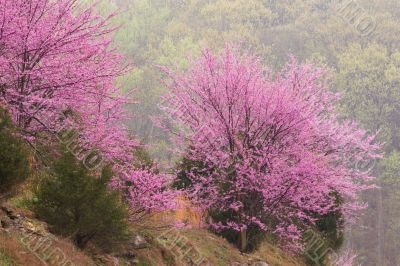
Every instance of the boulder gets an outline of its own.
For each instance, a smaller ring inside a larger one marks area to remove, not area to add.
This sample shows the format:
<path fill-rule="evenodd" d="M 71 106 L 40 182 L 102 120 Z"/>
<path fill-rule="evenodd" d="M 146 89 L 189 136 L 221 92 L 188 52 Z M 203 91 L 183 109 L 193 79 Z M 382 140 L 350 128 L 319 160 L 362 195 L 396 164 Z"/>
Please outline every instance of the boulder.
<path fill-rule="evenodd" d="M 10 227 L 11 225 L 10 221 L 8 219 L 4 218 L 3 218 L 0 220 L 0 224 L 2 228 L 6 229 Z"/>
<path fill-rule="evenodd" d="M 256 262 L 252 265 L 257 266 L 270 266 L 268 263 L 260 261 Z"/>
<path fill-rule="evenodd" d="M 133 243 L 132 241 L 133 247 L 135 249 L 140 249 L 147 248 L 149 245 L 145 238 L 143 236 L 139 235 L 135 235 L 133 239 Z"/>
<path fill-rule="evenodd" d="M 0 208 L 10 219 L 15 220 L 19 218 L 19 215 L 15 214 L 13 210 L 12 209 L 8 207 L 3 205 L 3 206 L 0 207 Z"/>
<path fill-rule="evenodd" d="M 127 252 L 123 254 L 119 255 L 122 257 L 132 260 L 136 258 L 136 254 L 134 252 L 130 251 L 128 252 Z"/>

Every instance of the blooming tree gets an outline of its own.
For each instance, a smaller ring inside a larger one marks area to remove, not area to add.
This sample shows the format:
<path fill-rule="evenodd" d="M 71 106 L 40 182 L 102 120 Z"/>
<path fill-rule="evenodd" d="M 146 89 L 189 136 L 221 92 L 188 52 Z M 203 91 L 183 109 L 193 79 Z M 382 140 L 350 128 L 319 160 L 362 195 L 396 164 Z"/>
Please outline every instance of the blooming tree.
<path fill-rule="evenodd" d="M 170 79 L 166 82 L 171 92 L 166 97 L 162 108 L 173 117 L 178 130 L 173 132 L 185 158 L 202 164 L 204 168 L 193 167 L 188 174 L 191 184 L 188 189 L 188 195 L 211 214 L 217 213 L 222 219 L 215 219 L 216 215 L 210 215 L 209 225 L 216 231 L 233 230 L 240 232 L 242 248 L 246 248 L 246 232 L 255 229 L 271 232 L 280 237 L 287 247 L 299 250 L 303 229 L 316 223 L 316 214 L 322 215 L 338 210 L 349 215 L 365 206 L 356 200 L 359 192 L 371 187 L 365 182 L 373 178 L 368 172 L 353 166 L 378 158 L 380 145 L 373 144 L 374 136 L 369 136 L 354 123 L 347 121 L 340 121 L 334 107 L 339 97 L 326 89 L 325 72 L 310 65 L 298 65 L 294 59 L 274 76 L 268 69 L 263 68 L 257 58 L 247 55 L 240 56 L 234 49 L 226 48 L 225 53 L 219 57 L 206 48 L 198 60 L 192 61 L 188 70 L 180 74 L 168 69 L 163 69 Z M 338 195 L 345 200 L 345 204 L 337 205 Z"/>
<path fill-rule="evenodd" d="M 128 150 L 138 144 L 130 139 L 120 122 L 125 116 L 123 105 L 126 100 L 114 85 L 115 78 L 123 74 L 126 68 L 121 56 L 110 47 L 110 41 L 106 34 L 110 32 L 107 20 L 95 15 L 91 9 L 78 6 L 76 0 L 64 0 L 60 1 L 46 0 L 15 1 L 3 0 L 0 4 L 1 18 L 0 45 L 0 98 L 6 105 L 18 126 L 23 130 L 24 137 L 31 142 L 43 131 L 55 132 L 68 122 L 75 125 L 80 131 L 82 140 L 97 146 L 108 158 L 116 156 L 130 156 Z"/>
<path fill-rule="evenodd" d="M 140 144 L 131 137 L 122 122 L 128 118 L 124 107 L 129 101 L 127 96 L 121 94 L 119 88 L 115 86 L 115 80 L 129 69 L 122 57 L 111 45 L 111 41 L 108 35 L 113 29 L 108 26 L 109 18 L 103 18 L 93 13 L 93 6 L 86 7 L 80 5 L 78 0 L 0 0 L 0 104 L 7 108 L 24 138 L 33 146 L 44 133 L 52 133 L 61 134 L 71 129 L 78 133 L 74 141 L 84 151 L 93 149 L 108 163 L 119 164 L 115 169 L 120 180 L 132 180 L 136 176 L 143 176 L 142 172 L 136 173 L 132 166 L 133 150 Z M 129 193 L 132 206 L 149 206 L 160 198 L 152 196 L 162 188 L 163 177 L 148 170 L 152 181 L 157 180 L 150 197 L 146 198 L 144 193 L 139 198 Z M 141 188 L 142 181 L 133 187 L 134 183 L 130 182 L 130 189 L 142 191 L 149 188 Z"/>

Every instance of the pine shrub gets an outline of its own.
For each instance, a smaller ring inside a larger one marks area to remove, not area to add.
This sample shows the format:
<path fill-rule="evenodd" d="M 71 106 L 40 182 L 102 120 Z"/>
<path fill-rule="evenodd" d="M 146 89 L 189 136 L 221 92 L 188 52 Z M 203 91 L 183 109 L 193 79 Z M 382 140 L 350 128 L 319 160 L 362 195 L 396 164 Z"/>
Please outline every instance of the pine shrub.
<path fill-rule="evenodd" d="M 10 192 L 14 191 L 16 185 L 26 179 L 29 175 L 29 155 L 27 147 L 23 140 L 16 136 L 16 131 L 9 116 L 5 110 L 0 108 L 0 193 L 5 193 L 10 194 Z"/>
<path fill-rule="evenodd" d="M 112 176 L 112 172 L 109 166 L 102 170 L 101 177 L 97 177 L 87 169 L 85 167 L 82 162 L 78 161 L 71 153 L 64 151 L 60 159 L 55 162 L 53 166 L 53 173 L 43 179 L 37 191 L 32 205 L 33 209 L 37 216 L 51 225 L 54 232 L 63 236 L 71 237 L 75 243 L 79 248 L 84 249 L 89 242 L 102 249 L 107 250 L 111 250 L 129 238 L 128 216 L 128 209 L 122 201 L 119 192 L 110 189 L 108 185 Z"/>

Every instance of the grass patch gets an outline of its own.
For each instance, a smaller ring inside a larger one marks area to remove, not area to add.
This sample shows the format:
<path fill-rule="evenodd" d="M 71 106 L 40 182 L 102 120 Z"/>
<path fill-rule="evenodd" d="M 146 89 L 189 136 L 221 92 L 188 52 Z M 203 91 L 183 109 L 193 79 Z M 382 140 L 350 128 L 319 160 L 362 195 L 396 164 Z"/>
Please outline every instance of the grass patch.
<path fill-rule="evenodd" d="M 17 265 L 8 255 L 1 251 L 0 252 L 0 265 L 5 266 L 17 266 Z"/>

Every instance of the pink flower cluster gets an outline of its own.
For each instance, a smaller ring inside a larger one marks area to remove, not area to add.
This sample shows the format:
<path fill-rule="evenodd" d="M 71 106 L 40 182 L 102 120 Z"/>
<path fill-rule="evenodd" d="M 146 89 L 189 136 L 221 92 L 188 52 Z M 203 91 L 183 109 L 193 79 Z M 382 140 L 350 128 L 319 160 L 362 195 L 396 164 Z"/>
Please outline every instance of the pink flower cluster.
<path fill-rule="evenodd" d="M 114 85 L 117 78 L 129 69 L 122 57 L 111 45 L 111 41 L 108 35 L 113 29 L 108 26 L 108 19 L 97 16 L 93 11 L 93 7 L 83 7 L 75 0 L 0 0 L 0 104 L 6 106 L 27 141 L 33 146 L 42 132 L 62 134 L 71 129 L 78 133 L 75 142 L 84 150 L 94 149 L 107 162 L 118 162 L 128 175 L 136 189 L 144 193 L 129 193 L 129 199 L 134 207 L 140 206 L 150 209 L 170 197 L 162 198 L 166 193 L 160 189 L 165 181 L 165 176 L 132 169 L 133 151 L 140 144 L 129 136 L 129 132 L 123 123 L 128 117 L 124 106 L 130 102 L 127 96 L 121 94 L 119 88 Z M 121 178 L 126 176 L 118 173 Z M 146 192 L 144 186 L 147 181 Z"/>
<path fill-rule="evenodd" d="M 352 121 L 340 121 L 334 106 L 340 98 L 327 90 L 325 72 L 311 65 L 300 65 L 293 59 L 279 73 L 273 74 L 262 66 L 257 58 L 245 54 L 241 56 L 236 50 L 227 47 L 221 56 L 216 56 L 208 49 L 204 50 L 200 59 L 191 62 L 189 69 L 181 74 L 164 69 L 169 78 L 166 82 L 170 89 L 165 110 L 172 115 L 180 114 L 179 119 L 175 119 L 176 126 L 186 128 L 176 133 L 176 143 L 180 145 L 184 156 L 193 161 L 203 162 L 206 169 L 193 169 L 189 174 L 192 184 L 188 191 L 192 199 L 206 209 L 229 214 L 225 221 L 211 221 L 209 225 L 218 230 L 229 228 L 239 231 L 252 226 L 272 232 L 296 246 L 305 227 L 315 224 L 315 216 L 326 214 L 339 208 L 342 213 L 351 215 L 365 205 L 357 201 L 358 193 L 371 187 L 368 183 L 373 177 L 366 171 L 352 167 L 355 162 L 363 162 L 380 158 L 380 145 L 374 143 L 374 136 L 369 136 Z M 343 205 L 337 206 L 337 194 L 346 201 Z M 272 221 L 277 221 L 275 226 L 268 225 Z"/>

